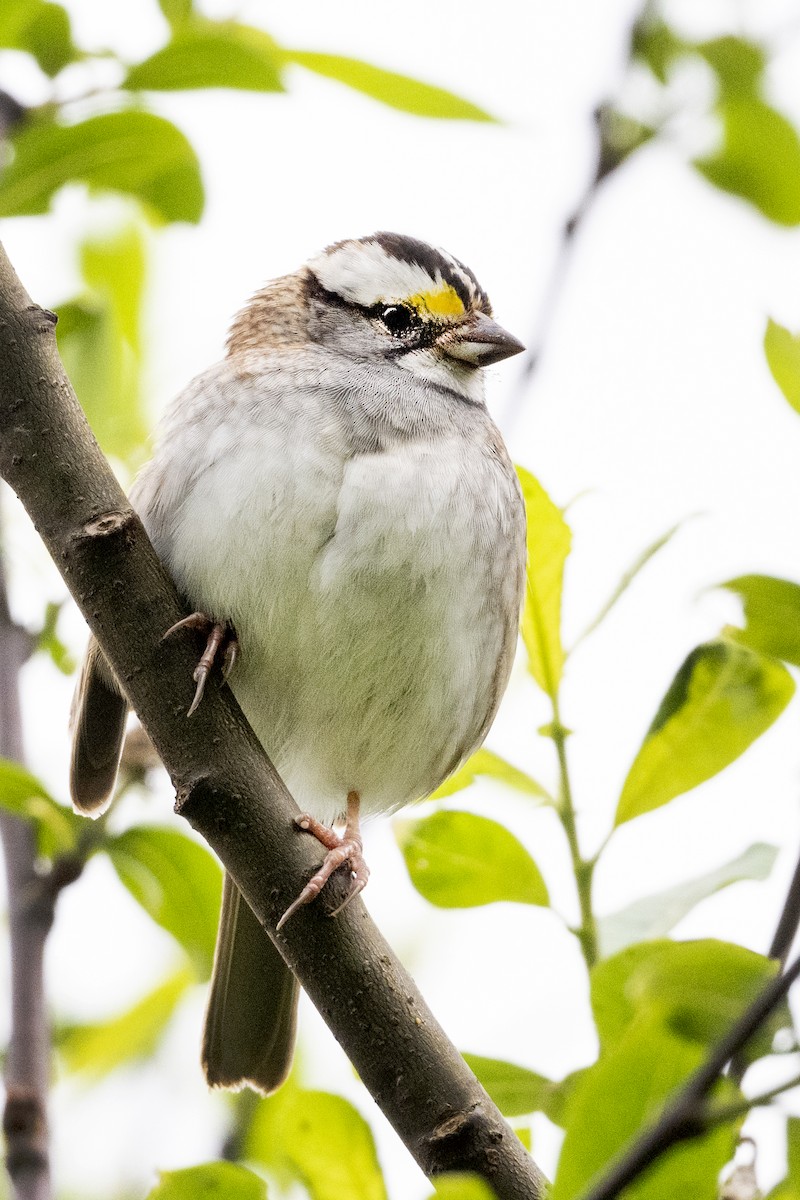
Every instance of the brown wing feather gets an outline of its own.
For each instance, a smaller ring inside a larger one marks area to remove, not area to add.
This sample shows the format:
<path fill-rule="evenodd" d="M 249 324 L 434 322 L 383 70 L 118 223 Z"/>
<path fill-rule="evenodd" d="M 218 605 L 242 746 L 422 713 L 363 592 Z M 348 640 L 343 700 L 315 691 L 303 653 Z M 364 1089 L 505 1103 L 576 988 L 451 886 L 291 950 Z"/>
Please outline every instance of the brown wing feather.
<path fill-rule="evenodd" d="M 113 794 L 123 743 L 128 706 L 96 642 L 93 638 L 89 645 L 73 703 L 72 721 L 73 737 L 70 776 L 70 791 L 75 809 L 86 814 L 99 815 L 107 806 Z"/>

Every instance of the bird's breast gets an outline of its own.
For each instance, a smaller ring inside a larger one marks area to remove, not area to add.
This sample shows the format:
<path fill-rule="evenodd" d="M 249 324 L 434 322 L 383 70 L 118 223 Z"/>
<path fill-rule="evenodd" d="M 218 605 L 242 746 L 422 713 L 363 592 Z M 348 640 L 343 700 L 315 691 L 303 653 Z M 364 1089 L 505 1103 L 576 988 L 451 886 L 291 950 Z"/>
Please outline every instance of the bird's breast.
<path fill-rule="evenodd" d="M 505 681 L 509 645 L 516 637 L 524 525 L 516 481 L 508 464 L 485 452 L 485 445 L 457 433 L 402 441 L 371 453 L 356 453 L 334 424 L 330 431 L 246 427 L 195 476 L 161 548 L 177 580 L 194 606 L 235 623 L 242 656 L 230 683 L 244 711 L 301 806 L 330 821 L 342 809 L 348 790 L 360 791 L 365 812 L 391 810 L 434 789 L 482 737 Z"/>

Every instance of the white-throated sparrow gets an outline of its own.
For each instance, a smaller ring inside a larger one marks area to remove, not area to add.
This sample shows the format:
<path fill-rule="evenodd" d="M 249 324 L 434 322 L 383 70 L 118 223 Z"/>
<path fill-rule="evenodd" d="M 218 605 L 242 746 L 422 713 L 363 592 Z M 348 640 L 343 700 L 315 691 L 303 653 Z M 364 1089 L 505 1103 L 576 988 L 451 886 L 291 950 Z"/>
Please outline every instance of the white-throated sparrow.
<path fill-rule="evenodd" d="M 241 653 L 229 684 L 255 732 L 307 817 L 299 821 L 329 848 L 322 870 L 297 902 L 311 900 L 333 868 L 349 860 L 356 891 L 365 883 L 357 814 L 387 813 L 430 793 L 484 740 L 507 682 L 516 642 L 525 564 L 525 518 L 521 492 L 502 439 L 486 410 L 482 367 L 521 351 L 522 345 L 492 320 L 489 300 L 472 273 L 452 256 L 406 236 L 379 233 L 333 245 L 295 273 L 266 285 L 233 321 L 225 359 L 195 379 L 168 409 L 155 453 L 134 486 L 132 500 L 181 593 L 211 629 L 208 651 L 196 674 L 199 696 L 214 652 L 234 631 Z M 294 1038 L 297 986 L 276 949 L 226 876 L 202 1058 L 209 1083 L 273 1090 L 289 1071 Z M 71 791 L 77 810 L 96 814 L 106 806 L 115 782 L 127 707 L 96 644 L 91 643 L 77 693 Z M 348 824 L 343 843 L 327 830 L 347 810 Z"/>

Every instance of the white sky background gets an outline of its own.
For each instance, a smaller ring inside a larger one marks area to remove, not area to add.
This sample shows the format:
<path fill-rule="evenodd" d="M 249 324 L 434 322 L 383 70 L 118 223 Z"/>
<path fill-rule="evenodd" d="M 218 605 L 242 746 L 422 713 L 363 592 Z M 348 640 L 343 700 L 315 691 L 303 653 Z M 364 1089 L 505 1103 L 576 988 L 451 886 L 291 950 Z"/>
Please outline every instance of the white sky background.
<path fill-rule="evenodd" d="M 568 513 L 576 535 L 564 598 L 568 642 L 587 622 L 643 547 L 682 517 L 697 513 L 570 664 L 563 700 L 584 849 L 593 850 L 607 829 L 623 777 L 666 687 L 687 651 L 738 615 L 732 598 L 703 589 L 738 574 L 758 571 L 800 579 L 796 515 L 800 502 L 800 424 L 771 381 L 760 350 L 767 314 L 800 329 L 800 233 L 773 227 L 742 203 L 717 192 L 684 165 L 685 149 L 705 150 L 714 132 L 685 121 L 669 145 L 644 149 L 603 188 L 577 240 L 535 382 L 515 408 L 516 362 L 494 369 L 489 398 L 516 459 L 537 474 L 560 504 L 579 496 Z M 288 97 L 219 92 L 158 97 L 157 109 L 176 121 L 199 151 L 209 200 L 201 226 L 170 229 L 157 237 L 152 316 L 153 411 L 220 354 L 229 317 L 255 288 L 338 238 L 392 228 L 445 246 L 475 269 L 506 326 L 529 342 L 537 328 L 560 228 L 594 169 L 590 112 L 619 82 L 633 0 L 493 0 L 407 0 L 400 6 L 357 1 L 229 4 L 219 1 L 205 9 L 260 24 L 286 45 L 350 54 L 455 90 L 503 117 L 505 127 L 433 122 L 406 117 L 296 69 Z M 511 905 L 462 913 L 433 910 L 411 890 L 387 820 L 368 830 L 367 849 L 373 873 L 366 901 L 459 1048 L 512 1059 L 557 1078 L 592 1059 L 594 1038 L 577 950 L 551 912 Z M 743 884 L 703 904 L 679 929 L 680 936 L 724 936 L 763 952 L 769 943 L 799 844 L 797 704 L 739 763 L 704 788 L 619 832 L 597 873 L 597 905 L 601 912 L 715 867 L 757 840 L 779 843 L 784 852 L 769 884 Z M 57 1092 L 54 1107 L 57 1178 L 83 1196 L 104 1195 L 128 1178 L 142 1191 L 158 1168 L 182 1167 L 217 1155 L 223 1100 L 208 1098 L 196 1063 L 202 1002 L 199 995 L 152 1070 L 121 1075 L 101 1087 Z M 110 868 L 93 861 L 80 884 L 64 895 L 48 959 L 52 994 L 61 1014 L 85 1019 L 121 1008 L 158 981 L 172 957 L 171 946 L 110 880 Z M 781 45 L 769 75 L 770 99 L 800 125 L 800 1 L 683 2 L 668 7 L 690 36 L 742 31 Z M 0 235 L 34 299 L 52 306 L 77 286 L 69 249 L 86 219 L 81 199 L 70 194 L 58 201 L 54 219 L 3 221 Z M 563 844 L 552 816 L 485 784 L 458 800 L 506 822 L 528 846 L 545 874 L 556 908 L 575 916 Z M 113 45 L 132 60 L 152 52 L 165 35 L 155 4 L 145 0 L 67 0 L 80 44 Z M 29 759 L 59 796 L 66 792 L 68 686 L 34 663 L 26 678 Z M 549 784 L 555 782 L 551 746 L 534 732 L 549 714 L 520 665 L 489 744 Z M 348 1091 L 373 1119 L 372 1107 L 309 1006 L 302 1016 L 308 1084 Z M 62 594 L 56 576 L 16 521 L 12 530 L 18 610 L 34 621 L 43 592 Z M 380 1118 L 374 1122 L 393 1197 L 414 1200 L 430 1190 Z M 779 1123 L 759 1114 L 752 1126 L 762 1141 L 762 1185 L 780 1176 Z M 40 100 L 39 83 L 9 55 L 0 57 L 0 76 L 25 99 Z M 534 1153 L 551 1172 L 558 1141 L 543 1118 L 534 1122 Z M 708 79 L 686 76 L 685 93 L 701 112 Z M 41 719 L 43 685 L 51 699 L 46 744 L 33 733 Z M 170 809 L 166 785 L 162 805 L 146 810 L 151 820 Z"/>

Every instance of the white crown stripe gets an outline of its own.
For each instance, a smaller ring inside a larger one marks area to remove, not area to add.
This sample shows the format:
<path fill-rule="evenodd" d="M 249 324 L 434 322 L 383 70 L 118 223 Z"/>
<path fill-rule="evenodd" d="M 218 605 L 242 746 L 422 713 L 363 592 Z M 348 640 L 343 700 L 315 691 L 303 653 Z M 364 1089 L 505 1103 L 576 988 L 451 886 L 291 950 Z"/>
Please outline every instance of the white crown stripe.
<path fill-rule="evenodd" d="M 343 243 L 315 257 L 308 265 L 325 289 L 336 294 L 346 301 L 366 307 L 381 303 L 401 302 L 413 296 L 448 286 L 445 280 L 438 270 L 433 276 L 423 265 L 392 256 L 376 241 L 363 240 Z M 475 282 L 451 256 L 443 251 L 438 251 L 448 267 L 463 283 L 468 295 L 475 296 Z"/>

